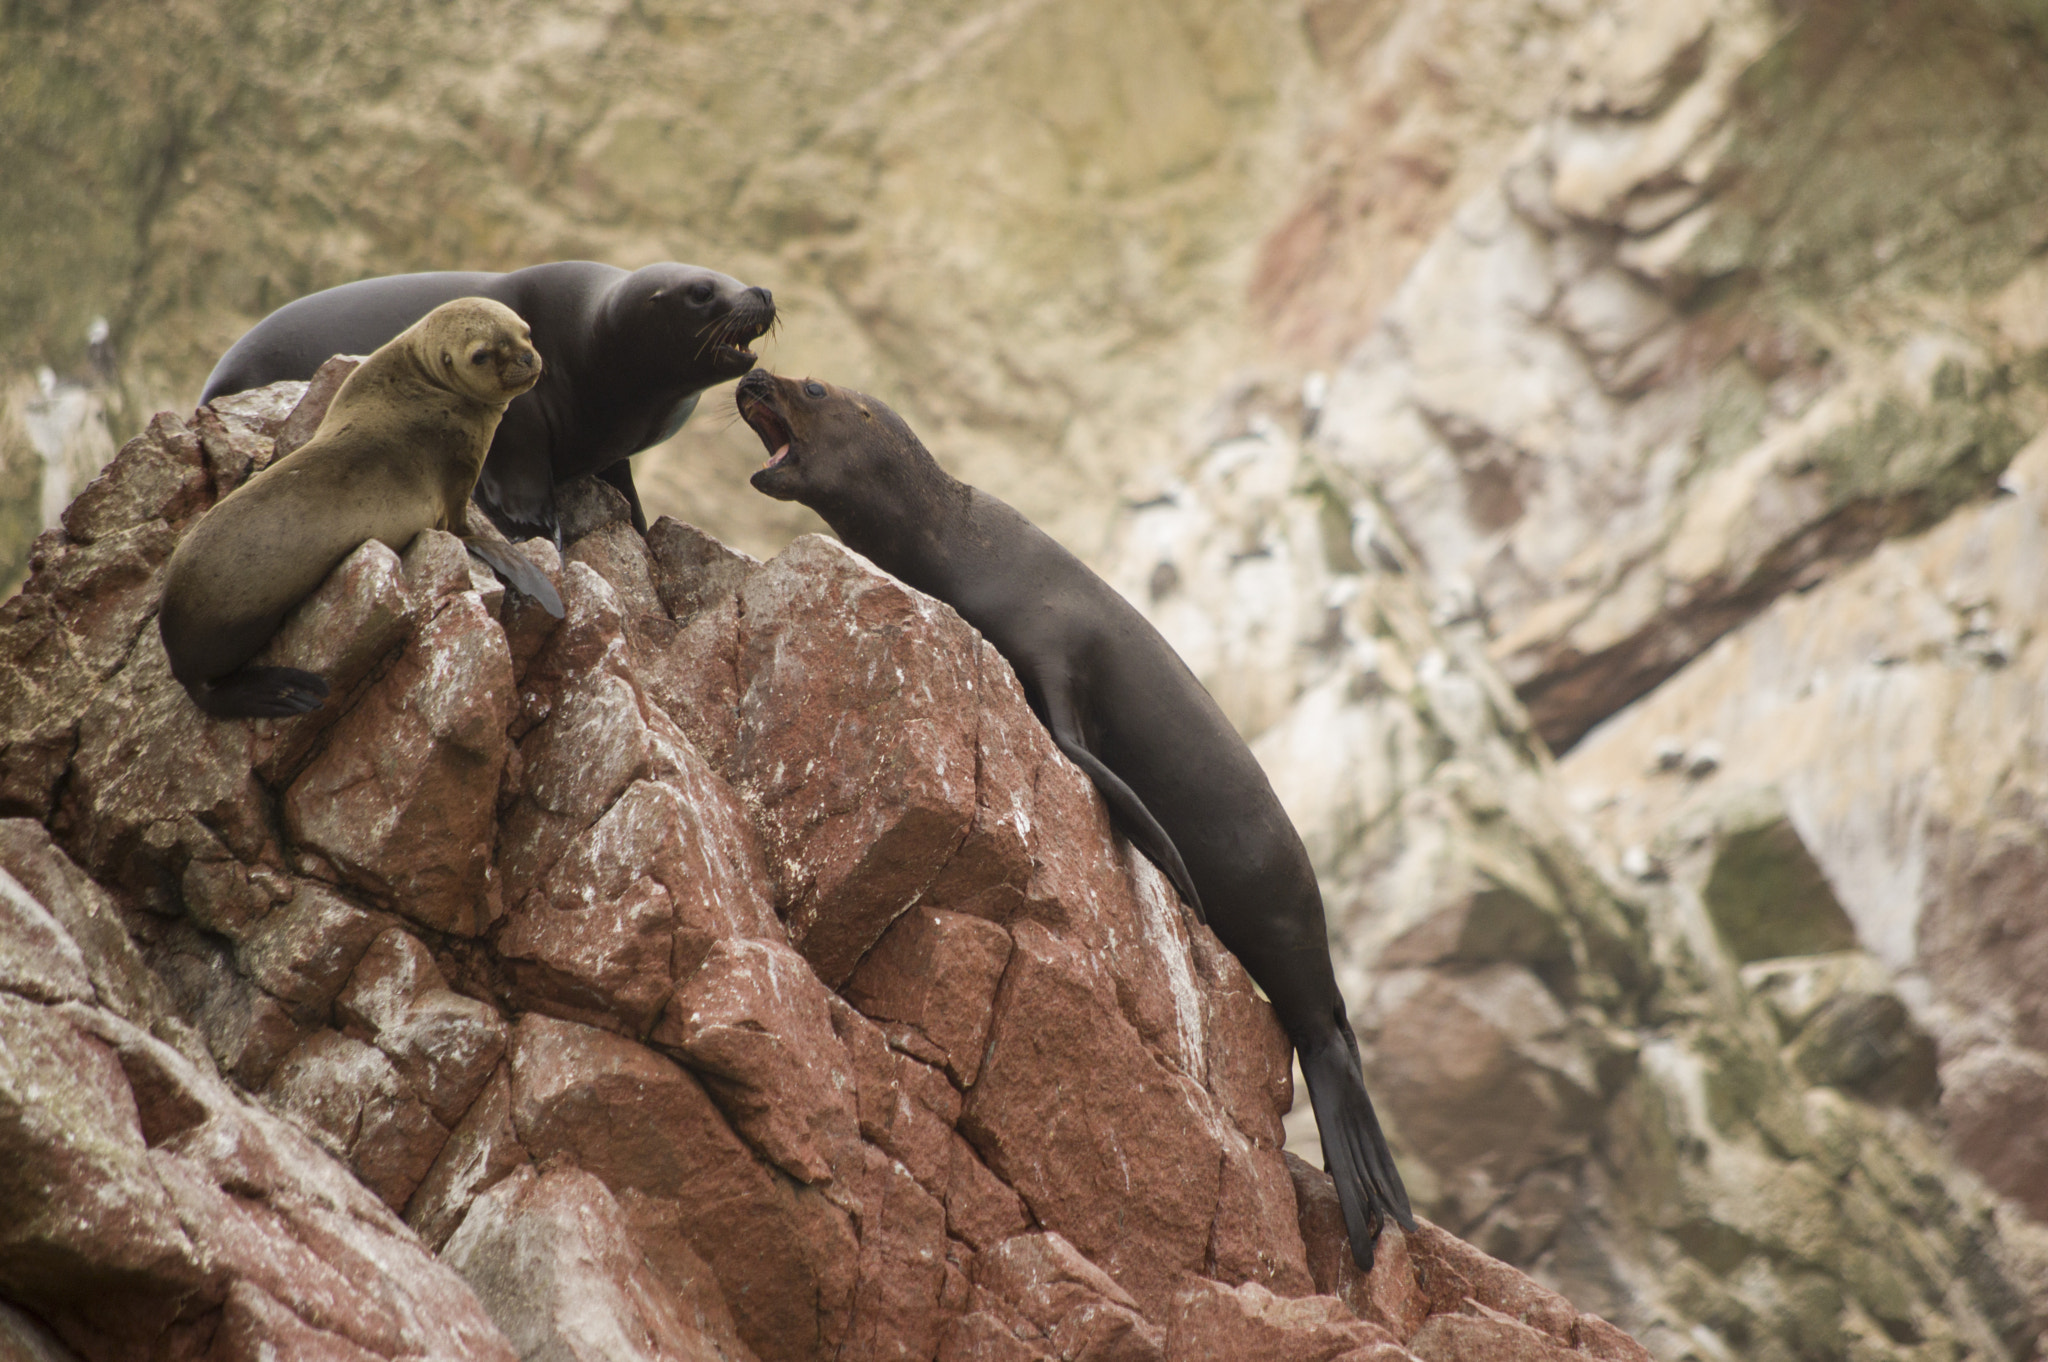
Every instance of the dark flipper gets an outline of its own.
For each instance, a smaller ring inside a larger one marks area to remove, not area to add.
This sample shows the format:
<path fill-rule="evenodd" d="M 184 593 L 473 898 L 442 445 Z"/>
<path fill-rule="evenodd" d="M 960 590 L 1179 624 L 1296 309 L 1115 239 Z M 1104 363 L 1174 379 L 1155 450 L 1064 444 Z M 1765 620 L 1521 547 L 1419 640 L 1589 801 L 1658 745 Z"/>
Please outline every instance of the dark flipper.
<path fill-rule="evenodd" d="M 1190 875 L 1176 846 L 1140 798 L 1081 741 L 1072 719 L 1071 705 L 1062 697 L 1047 695 L 1047 726 L 1058 748 L 1091 779 L 1108 805 L 1117 824 L 1131 842 L 1167 876 L 1200 923 L 1208 922 Z"/>
<path fill-rule="evenodd" d="M 629 505 L 632 523 L 636 531 L 644 536 L 647 532 L 647 524 L 631 471 L 630 460 L 621 459 L 596 473 L 598 478 L 622 493 Z"/>
<path fill-rule="evenodd" d="M 1355 1262 L 1361 1270 L 1371 1271 L 1375 1240 L 1389 1215 L 1409 1232 L 1417 1225 L 1403 1184 L 1365 1088 L 1355 1045 L 1347 1025 L 1339 1019 L 1328 1035 L 1300 1048 L 1300 1061 L 1319 1128 L 1326 1167 L 1333 1177 Z"/>
<path fill-rule="evenodd" d="M 328 683 L 318 675 L 300 669 L 281 667 L 247 667 L 187 690 L 201 710 L 213 718 L 281 718 L 306 713 L 319 708 L 331 692 Z"/>
<path fill-rule="evenodd" d="M 475 533 L 463 537 L 468 550 L 514 588 L 537 601 L 553 618 L 560 619 L 565 615 L 564 605 L 555 587 L 537 566 L 510 545 L 491 536 Z"/>

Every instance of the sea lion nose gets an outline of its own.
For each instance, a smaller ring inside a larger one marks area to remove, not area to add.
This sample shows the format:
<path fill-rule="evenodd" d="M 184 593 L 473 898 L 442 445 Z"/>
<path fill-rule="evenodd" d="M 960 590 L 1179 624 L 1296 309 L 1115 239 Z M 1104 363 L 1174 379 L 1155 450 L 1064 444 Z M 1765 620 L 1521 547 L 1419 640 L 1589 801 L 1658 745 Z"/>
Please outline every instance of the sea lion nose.
<path fill-rule="evenodd" d="M 752 291 L 757 294 L 762 304 L 772 308 L 773 300 L 771 291 L 761 286 L 754 286 Z"/>

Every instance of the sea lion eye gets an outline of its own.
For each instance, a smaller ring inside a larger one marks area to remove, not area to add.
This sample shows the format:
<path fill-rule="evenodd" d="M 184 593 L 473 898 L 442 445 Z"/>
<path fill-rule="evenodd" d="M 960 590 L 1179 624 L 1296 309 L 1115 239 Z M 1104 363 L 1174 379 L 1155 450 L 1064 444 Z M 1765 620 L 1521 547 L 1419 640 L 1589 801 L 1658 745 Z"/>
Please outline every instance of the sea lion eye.
<path fill-rule="evenodd" d="M 476 365 L 483 365 L 487 360 L 489 356 L 489 350 L 480 348 L 471 355 L 471 362 Z"/>
<path fill-rule="evenodd" d="M 700 303 L 708 301 L 714 292 L 713 287 L 708 281 L 699 280 L 690 285 L 686 291 L 686 295 L 691 302 Z"/>
<path fill-rule="evenodd" d="M 807 381 L 804 386 L 805 393 L 814 398 L 821 398 L 826 395 L 826 391 L 822 384 L 815 381 Z"/>

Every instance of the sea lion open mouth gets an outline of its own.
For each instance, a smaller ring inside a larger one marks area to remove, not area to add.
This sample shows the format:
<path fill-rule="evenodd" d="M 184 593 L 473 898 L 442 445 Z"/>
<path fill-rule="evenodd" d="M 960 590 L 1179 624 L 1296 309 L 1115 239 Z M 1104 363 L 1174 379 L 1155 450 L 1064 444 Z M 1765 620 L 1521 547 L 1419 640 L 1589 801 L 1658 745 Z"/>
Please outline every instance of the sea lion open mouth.
<path fill-rule="evenodd" d="M 750 392 L 743 390 L 736 397 L 736 404 L 741 417 L 762 441 L 770 456 L 763 468 L 777 467 L 790 459 L 793 435 L 786 421 L 769 404 Z"/>
<path fill-rule="evenodd" d="M 759 361 L 751 346 L 774 327 L 777 314 L 766 290 L 750 290 L 753 297 L 735 307 L 716 323 L 704 346 L 712 362 L 721 366 L 729 366 L 737 372 L 746 372 Z"/>

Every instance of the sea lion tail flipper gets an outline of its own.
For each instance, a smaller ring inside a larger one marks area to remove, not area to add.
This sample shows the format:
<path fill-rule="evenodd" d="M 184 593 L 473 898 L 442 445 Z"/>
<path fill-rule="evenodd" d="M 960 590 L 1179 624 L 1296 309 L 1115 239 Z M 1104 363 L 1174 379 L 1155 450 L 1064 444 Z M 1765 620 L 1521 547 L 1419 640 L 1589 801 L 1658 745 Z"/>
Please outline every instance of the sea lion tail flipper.
<path fill-rule="evenodd" d="M 1208 921 L 1190 875 L 1177 848 L 1149 810 L 1127 784 L 1075 738 L 1054 726 L 1051 733 L 1062 752 L 1087 775 L 1106 801 L 1118 825 L 1133 844 L 1167 876 L 1200 923 Z"/>
<path fill-rule="evenodd" d="M 318 710 L 331 691 L 327 682 L 315 673 L 289 667 L 246 667 L 222 677 L 186 689 L 203 712 L 214 718 L 283 718 Z"/>
<path fill-rule="evenodd" d="M 470 552 L 492 569 L 510 585 L 538 602 L 553 618 L 560 619 L 565 615 L 564 605 L 555 587 L 536 565 L 508 543 L 477 533 L 464 536 L 464 541 Z"/>
<path fill-rule="evenodd" d="M 1355 1262 L 1365 1272 L 1372 1268 L 1374 1242 L 1389 1215 L 1409 1232 L 1417 1228 L 1409 1200 L 1367 1092 L 1353 1047 L 1345 1043 L 1344 1030 L 1333 1027 L 1330 1035 L 1300 1052 L 1300 1061 L 1319 1128 L 1326 1166 L 1333 1177 Z"/>

